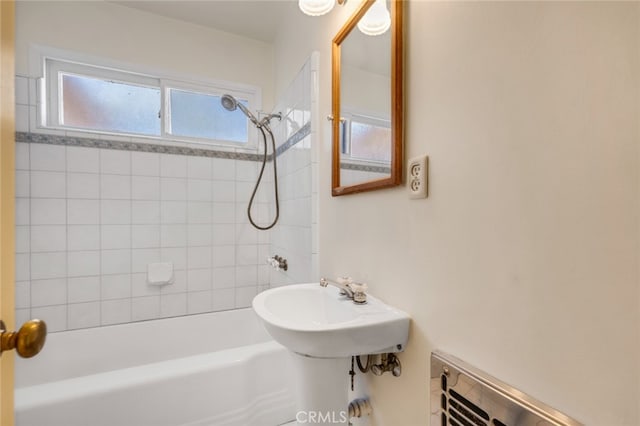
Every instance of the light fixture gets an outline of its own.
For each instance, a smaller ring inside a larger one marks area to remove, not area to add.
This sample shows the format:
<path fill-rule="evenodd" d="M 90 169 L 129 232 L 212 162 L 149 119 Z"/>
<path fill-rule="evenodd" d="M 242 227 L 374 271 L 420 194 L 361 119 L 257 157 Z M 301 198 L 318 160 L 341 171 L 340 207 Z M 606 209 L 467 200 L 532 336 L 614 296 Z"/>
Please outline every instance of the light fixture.
<path fill-rule="evenodd" d="M 310 16 L 320 16 L 330 12 L 333 8 L 336 2 L 336 0 L 302 0 L 298 0 L 298 4 L 301 11 L 306 14 Z M 347 0 L 337 0 L 339 5 L 344 5 Z"/>
<path fill-rule="evenodd" d="M 301 11 L 306 14 L 312 16 L 320 16 L 325 14 L 331 11 L 335 4 L 335 0 L 299 0 L 298 4 Z"/>
<path fill-rule="evenodd" d="M 357 24 L 359 30 L 363 33 L 371 36 L 380 35 L 386 32 L 390 27 L 391 23 L 390 14 L 386 6 L 386 0 L 376 0 L 375 2 Z"/>

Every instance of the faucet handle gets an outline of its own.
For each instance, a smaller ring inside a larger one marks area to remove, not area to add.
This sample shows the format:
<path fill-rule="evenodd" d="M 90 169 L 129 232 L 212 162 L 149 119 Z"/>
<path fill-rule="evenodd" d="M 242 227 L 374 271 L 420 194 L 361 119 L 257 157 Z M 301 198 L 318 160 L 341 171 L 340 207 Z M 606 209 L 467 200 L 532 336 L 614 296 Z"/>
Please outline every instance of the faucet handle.
<path fill-rule="evenodd" d="M 353 291 L 353 299 L 354 303 L 360 304 L 364 304 L 367 302 L 367 298 L 366 291 L 369 286 L 365 283 L 359 283 L 353 282 L 348 284 L 349 288 Z"/>

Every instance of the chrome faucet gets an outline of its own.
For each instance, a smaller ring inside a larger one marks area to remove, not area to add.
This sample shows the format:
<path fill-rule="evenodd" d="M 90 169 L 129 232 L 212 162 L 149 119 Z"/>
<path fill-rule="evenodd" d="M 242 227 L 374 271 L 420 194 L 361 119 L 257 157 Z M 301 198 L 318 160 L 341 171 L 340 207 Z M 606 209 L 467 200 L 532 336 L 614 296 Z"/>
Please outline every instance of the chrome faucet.
<path fill-rule="evenodd" d="M 366 295 L 365 291 L 367 287 L 366 284 L 360 283 L 356 283 L 349 277 L 340 277 L 336 282 L 323 277 L 320 280 L 320 286 L 325 287 L 331 285 L 340 289 L 340 294 L 346 296 L 357 304 L 366 304 Z"/>
<path fill-rule="evenodd" d="M 345 295 L 351 299 L 353 299 L 353 291 L 349 288 L 350 281 L 343 283 L 336 282 L 323 277 L 323 278 L 320 279 L 320 284 L 322 287 L 326 287 L 330 284 L 340 289 L 342 291 L 339 293 Z"/>

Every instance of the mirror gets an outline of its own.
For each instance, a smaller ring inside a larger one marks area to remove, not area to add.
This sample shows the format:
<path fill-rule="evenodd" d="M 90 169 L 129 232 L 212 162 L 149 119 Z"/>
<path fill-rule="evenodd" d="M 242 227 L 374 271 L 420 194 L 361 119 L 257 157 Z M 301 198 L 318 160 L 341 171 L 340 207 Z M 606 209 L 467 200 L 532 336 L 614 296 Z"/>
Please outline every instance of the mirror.
<path fill-rule="evenodd" d="M 391 27 L 381 35 L 366 35 L 357 28 L 369 10 L 376 4 L 376 0 L 365 0 L 348 20 L 332 41 L 332 196 L 338 196 L 400 185 L 402 179 L 403 127 L 403 0 L 386 0 L 386 6 L 391 15 Z"/>

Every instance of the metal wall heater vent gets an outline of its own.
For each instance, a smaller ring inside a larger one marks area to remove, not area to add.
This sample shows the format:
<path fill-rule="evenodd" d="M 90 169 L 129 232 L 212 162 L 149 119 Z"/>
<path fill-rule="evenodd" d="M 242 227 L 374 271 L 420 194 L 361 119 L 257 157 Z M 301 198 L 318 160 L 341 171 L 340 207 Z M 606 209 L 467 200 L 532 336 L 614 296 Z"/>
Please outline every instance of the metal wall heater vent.
<path fill-rule="evenodd" d="M 437 350 L 431 354 L 431 426 L 582 426 L 582 424 L 558 411 L 452 356 Z"/>

